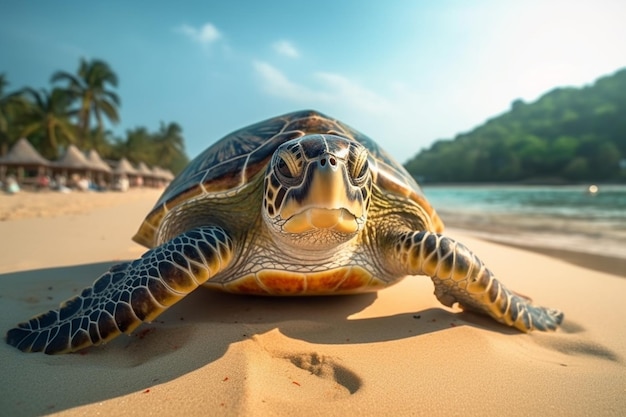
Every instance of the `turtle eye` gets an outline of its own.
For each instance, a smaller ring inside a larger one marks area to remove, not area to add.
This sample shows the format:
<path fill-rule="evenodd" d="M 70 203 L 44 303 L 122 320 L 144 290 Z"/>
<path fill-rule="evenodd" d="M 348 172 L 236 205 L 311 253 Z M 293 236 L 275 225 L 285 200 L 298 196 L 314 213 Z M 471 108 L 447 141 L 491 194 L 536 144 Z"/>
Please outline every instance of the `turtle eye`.
<path fill-rule="evenodd" d="M 288 152 L 283 152 L 278 155 L 274 165 L 275 166 L 275 170 L 280 178 L 283 180 L 290 181 L 296 180 L 300 177 L 302 169 L 302 164 L 292 153 Z"/>
<path fill-rule="evenodd" d="M 365 178 L 369 170 L 368 158 L 368 154 L 367 150 L 363 149 L 359 149 L 351 155 L 351 174 L 353 182 L 358 183 L 362 182 Z"/>
<path fill-rule="evenodd" d="M 293 175 L 286 162 L 283 158 L 279 158 L 277 162 L 276 167 L 277 171 L 283 176 L 288 178 L 293 177 Z"/>

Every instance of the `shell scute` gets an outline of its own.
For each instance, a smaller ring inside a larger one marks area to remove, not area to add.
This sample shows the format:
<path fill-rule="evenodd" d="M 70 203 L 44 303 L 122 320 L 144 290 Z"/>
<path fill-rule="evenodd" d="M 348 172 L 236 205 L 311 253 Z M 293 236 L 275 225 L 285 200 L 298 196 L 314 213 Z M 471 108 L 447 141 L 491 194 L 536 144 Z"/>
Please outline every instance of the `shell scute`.
<path fill-rule="evenodd" d="M 307 110 L 287 114 L 260 122 L 233 132 L 216 142 L 196 157 L 170 184 L 146 218 L 133 240 L 150 248 L 154 245 L 155 235 L 168 212 L 183 203 L 213 193 L 225 199 L 239 188 L 244 186 L 256 175 L 266 167 L 274 152 L 282 143 L 308 134 L 333 134 L 357 141 L 368 149 L 375 183 L 383 190 L 416 201 L 432 219 L 436 229 L 442 229 L 443 225 L 416 182 L 404 168 L 370 138 L 347 125 L 313 110 Z"/>

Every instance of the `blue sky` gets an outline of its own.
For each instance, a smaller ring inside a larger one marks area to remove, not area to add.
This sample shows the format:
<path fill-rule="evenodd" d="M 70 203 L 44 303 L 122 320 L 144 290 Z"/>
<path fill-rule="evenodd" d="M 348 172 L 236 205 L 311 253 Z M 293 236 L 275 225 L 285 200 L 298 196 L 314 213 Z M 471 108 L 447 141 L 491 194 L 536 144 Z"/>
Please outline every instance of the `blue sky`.
<path fill-rule="evenodd" d="M 149 1 L 4 1 L 0 15 L 0 73 L 7 74 L 10 90 L 28 86 L 49 88 L 49 76 L 56 70 L 76 71 L 80 57 L 103 59 L 109 63 L 120 79 L 121 123 L 113 129 L 120 133 L 140 125 L 156 131 L 160 122 L 177 121 L 183 128 L 188 153 L 192 158 L 216 140 L 235 129 L 272 116 L 299 109 L 313 108 L 338 118 L 376 139 L 402 163 L 437 139 L 450 138 L 508 110 L 513 99 L 533 100 L 556 86 L 582 86 L 626 66 L 626 2 L 621 0 L 519 1 L 396 1 L 374 2 L 354 0 L 280 1 Z"/>

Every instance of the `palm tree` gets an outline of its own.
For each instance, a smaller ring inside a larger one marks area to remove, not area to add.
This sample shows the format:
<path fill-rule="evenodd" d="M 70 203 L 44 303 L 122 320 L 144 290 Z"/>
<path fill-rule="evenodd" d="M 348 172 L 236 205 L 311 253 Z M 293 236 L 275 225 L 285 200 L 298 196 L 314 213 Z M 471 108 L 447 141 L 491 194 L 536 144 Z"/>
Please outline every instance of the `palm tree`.
<path fill-rule="evenodd" d="M 5 97 L 5 88 L 8 84 L 5 74 L 0 74 L 0 140 L 5 141 L 3 140 L 8 140 L 9 112 L 8 97 Z"/>
<path fill-rule="evenodd" d="M 117 158 L 125 157 L 131 162 L 136 163 L 143 161 L 150 164 L 154 158 L 154 147 L 151 135 L 145 127 L 138 127 L 131 130 L 127 130 L 126 134 L 126 138 L 122 140 L 118 140 L 115 146 L 115 154 Z"/>
<path fill-rule="evenodd" d="M 106 130 L 103 132 L 98 132 L 97 129 L 91 129 L 91 135 L 90 133 L 91 143 L 90 142 L 91 148 L 95 150 L 102 156 L 111 154 L 112 150 L 112 145 L 114 142 L 113 132 L 110 130 Z"/>
<path fill-rule="evenodd" d="M 159 132 L 155 134 L 156 153 L 159 160 L 169 160 L 173 156 L 185 151 L 184 150 L 184 140 L 182 136 L 182 128 L 177 123 L 173 122 L 166 125 L 161 121 Z"/>
<path fill-rule="evenodd" d="M 149 131 L 144 127 L 138 127 L 127 131 L 124 139 L 120 138 L 116 139 L 111 151 L 108 155 L 117 159 L 125 157 L 130 161 L 134 163 L 143 162 L 151 166 L 159 166 L 164 168 L 168 168 L 175 172 L 179 172 L 189 162 L 184 150 L 184 140 L 182 134 L 182 129 L 178 124 L 174 123 L 165 124 L 161 123 L 159 131 L 155 133 Z"/>
<path fill-rule="evenodd" d="M 19 139 L 16 120 L 18 116 L 26 107 L 26 103 L 20 93 L 5 93 L 5 89 L 9 84 L 6 78 L 5 74 L 0 74 L 0 155 L 6 154 L 10 145 Z"/>
<path fill-rule="evenodd" d="M 175 171 L 179 171 L 188 163 L 188 159 L 185 153 L 184 146 L 184 139 L 182 135 L 182 128 L 177 123 L 173 122 L 166 125 L 162 121 L 158 132 L 155 136 L 155 143 L 156 163 L 163 167 L 169 168 Z"/>
<path fill-rule="evenodd" d="M 54 158 L 58 156 L 59 146 L 76 142 L 75 126 L 71 123 L 70 118 L 76 113 L 68 109 L 72 99 L 65 90 L 54 88 L 50 93 L 44 89 L 38 91 L 31 88 L 24 88 L 21 92 L 23 96 L 33 100 L 22 116 L 20 136 L 26 136 L 33 135 L 42 137 L 44 141 L 41 145 L 39 149 L 42 154 L 50 158 Z"/>
<path fill-rule="evenodd" d="M 80 100 L 80 107 L 78 111 L 79 127 L 79 136 L 82 148 L 91 145 L 90 130 L 90 124 L 92 116 L 96 119 L 98 136 L 102 137 L 104 132 L 103 115 L 112 123 L 118 123 L 119 117 L 117 109 L 120 105 L 120 100 L 117 94 L 109 89 L 108 86 L 117 87 L 118 81 L 117 76 L 105 61 L 95 59 L 88 62 L 82 58 L 76 75 L 62 71 L 55 72 L 51 78 L 51 82 L 61 82 L 65 81 L 69 84 L 65 87 L 73 99 Z"/>

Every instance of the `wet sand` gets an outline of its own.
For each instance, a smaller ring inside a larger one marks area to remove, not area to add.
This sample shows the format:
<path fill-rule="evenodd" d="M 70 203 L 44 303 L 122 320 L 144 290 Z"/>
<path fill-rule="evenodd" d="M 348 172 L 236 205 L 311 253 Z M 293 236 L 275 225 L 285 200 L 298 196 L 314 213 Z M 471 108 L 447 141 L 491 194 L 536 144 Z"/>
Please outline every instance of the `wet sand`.
<path fill-rule="evenodd" d="M 583 267 L 626 277 L 626 225 L 619 227 L 594 221 L 578 219 L 574 220 L 558 219 L 538 216 L 521 218 L 517 216 L 501 214 L 469 214 L 461 211 L 439 210 L 447 227 L 451 227 L 485 240 L 533 251 L 570 262 Z"/>

